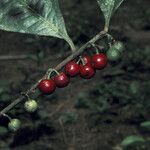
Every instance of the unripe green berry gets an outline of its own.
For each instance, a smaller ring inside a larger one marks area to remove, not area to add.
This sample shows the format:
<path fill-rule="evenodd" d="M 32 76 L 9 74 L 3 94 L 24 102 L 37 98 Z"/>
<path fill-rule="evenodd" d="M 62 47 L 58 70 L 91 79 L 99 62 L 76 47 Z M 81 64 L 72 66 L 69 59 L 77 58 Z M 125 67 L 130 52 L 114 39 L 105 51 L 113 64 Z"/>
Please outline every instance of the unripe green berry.
<path fill-rule="evenodd" d="M 113 48 L 119 51 L 119 52 L 123 52 L 124 50 L 124 46 L 122 42 L 118 41 L 114 43 Z"/>
<path fill-rule="evenodd" d="M 121 55 L 121 53 L 116 49 L 112 49 L 112 48 L 107 51 L 107 56 L 110 61 L 116 61 L 120 59 Z"/>
<path fill-rule="evenodd" d="M 38 105 L 36 101 L 34 100 L 29 100 L 25 102 L 24 106 L 26 111 L 31 113 L 36 111 L 38 107 Z"/>
<path fill-rule="evenodd" d="M 18 119 L 11 119 L 8 125 L 8 128 L 12 131 L 16 131 L 20 128 L 21 124 L 20 120 Z"/>

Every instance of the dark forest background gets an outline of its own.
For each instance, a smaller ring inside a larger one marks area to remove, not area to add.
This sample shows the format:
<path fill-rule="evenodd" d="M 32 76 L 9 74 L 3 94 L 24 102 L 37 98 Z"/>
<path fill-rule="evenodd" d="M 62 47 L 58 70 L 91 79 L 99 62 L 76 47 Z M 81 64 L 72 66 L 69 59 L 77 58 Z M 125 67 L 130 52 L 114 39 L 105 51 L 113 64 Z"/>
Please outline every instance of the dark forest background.
<path fill-rule="evenodd" d="M 150 138 L 150 132 L 139 127 L 142 122 L 150 120 L 150 30 L 150 0 L 125 0 L 113 17 L 111 21 L 110 32 L 115 38 L 123 42 L 125 46 L 125 50 L 122 59 L 118 62 L 114 64 L 110 64 L 105 70 L 97 72 L 96 76 L 90 80 L 73 79 L 69 87 L 58 90 L 51 96 L 39 96 L 37 99 L 40 107 L 38 111 L 32 115 L 25 112 L 22 103 L 9 112 L 10 115 L 19 118 L 22 122 L 22 127 L 18 132 L 14 133 L 7 130 L 6 120 L 4 118 L 0 119 L 0 150 L 36 150 L 121 150 L 120 144 L 123 139 L 131 135 L 143 136 L 146 140 Z M 63 60 L 68 55 L 69 49 L 68 45 L 64 41 L 55 38 L 43 37 L 0 31 L 0 56 L 28 56 L 28 59 L 4 60 L 0 60 L 0 110 L 12 101 L 23 91 L 27 89 L 44 74 L 48 67 L 53 67 Z M 99 13 L 99 9 L 95 0 L 61 0 L 61 7 L 69 34 L 75 42 L 78 47 L 87 41 L 101 30 L 104 24 L 102 14 Z M 149 141 L 141 145 L 136 146 L 131 150 L 150 150 Z"/>

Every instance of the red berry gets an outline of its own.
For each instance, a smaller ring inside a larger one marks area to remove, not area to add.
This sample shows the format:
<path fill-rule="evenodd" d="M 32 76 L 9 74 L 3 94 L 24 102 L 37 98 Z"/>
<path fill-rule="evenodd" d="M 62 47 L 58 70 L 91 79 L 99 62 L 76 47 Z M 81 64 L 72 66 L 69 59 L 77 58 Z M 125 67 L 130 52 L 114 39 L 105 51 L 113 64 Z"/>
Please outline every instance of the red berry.
<path fill-rule="evenodd" d="M 80 76 L 83 78 L 88 79 L 92 78 L 95 74 L 95 70 L 90 66 L 92 65 L 83 65 L 85 66 L 81 66 L 80 69 Z"/>
<path fill-rule="evenodd" d="M 53 78 L 55 79 L 53 79 L 57 87 L 61 87 L 59 88 L 65 87 L 69 84 L 70 80 L 65 73 L 61 72 L 63 73 L 61 73 L 58 75 Z"/>
<path fill-rule="evenodd" d="M 47 79 L 43 79 L 39 84 L 38 87 L 41 92 L 45 94 L 50 94 L 54 92 L 56 88 L 55 82 L 52 80 Z"/>
<path fill-rule="evenodd" d="M 103 69 L 107 66 L 108 61 L 107 56 L 104 54 L 95 54 L 96 55 L 93 55 L 92 59 L 93 67 L 96 69 L 100 69 L 98 70 Z"/>
<path fill-rule="evenodd" d="M 91 65 L 92 63 L 91 58 L 89 56 L 85 55 L 82 57 L 82 58 L 84 62 L 84 65 L 87 65 L 85 64 Z"/>
<path fill-rule="evenodd" d="M 74 77 L 78 75 L 80 70 L 80 68 L 78 64 L 74 61 L 69 62 L 67 65 L 66 63 L 65 70 L 66 74 L 72 77 Z"/>

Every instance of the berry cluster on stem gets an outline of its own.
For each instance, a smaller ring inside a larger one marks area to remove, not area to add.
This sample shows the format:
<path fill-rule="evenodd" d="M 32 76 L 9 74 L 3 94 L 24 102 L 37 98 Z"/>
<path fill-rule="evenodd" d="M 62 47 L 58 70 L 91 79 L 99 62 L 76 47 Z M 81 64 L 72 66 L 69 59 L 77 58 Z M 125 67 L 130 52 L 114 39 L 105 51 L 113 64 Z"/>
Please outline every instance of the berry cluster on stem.
<path fill-rule="evenodd" d="M 102 38 L 106 36 L 107 32 L 106 31 L 102 31 L 96 35 L 89 41 L 85 44 L 78 50 L 73 53 L 64 60 L 53 69 L 58 70 L 59 70 L 63 67 L 70 61 L 81 54 L 86 48 Z M 8 112 L 8 111 L 14 107 L 19 103 L 25 99 L 27 97 L 24 95 L 19 95 L 21 96 L 16 99 L 10 104 L 6 107 L 0 112 L 0 116 L 2 116 Z M 33 92 L 37 87 L 40 81 L 45 78 L 46 74 L 39 80 L 37 80 L 39 81 L 35 83 L 30 89 L 25 92 L 26 95 L 27 93 L 27 95 Z"/>
<path fill-rule="evenodd" d="M 37 82 L 28 90 L 23 94 L 22 94 L 15 100 L 1 111 L 0 112 L 0 116 L 8 116 L 8 117 L 10 121 L 8 125 L 9 128 L 14 131 L 19 129 L 20 125 L 21 124 L 19 120 L 15 119 L 11 119 L 6 113 L 11 109 L 17 105 L 19 103 L 25 100 L 26 100 L 26 96 L 32 93 L 37 88 L 39 88 L 40 91 L 46 94 L 50 94 L 54 92 L 56 88 L 56 87 L 60 88 L 64 87 L 68 85 L 70 81 L 70 77 L 73 77 L 79 74 L 82 78 L 89 79 L 95 75 L 96 68 L 97 69 L 103 69 L 107 65 L 107 61 L 104 55 L 102 54 L 96 54 L 91 58 L 90 58 L 87 56 L 83 56 L 82 61 L 83 61 L 82 65 L 76 64 L 78 63 L 71 61 L 81 55 L 85 49 L 93 44 L 100 39 L 106 36 L 107 32 L 105 31 L 101 31 L 100 33 L 95 36 L 88 42 L 82 46 L 79 50 L 75 51 L 69 56 L 59 64 L 53 69 L 54 71 L 55 69 L 56 73 L 65 66 L 65 73 L 63 72 L 59 73 L 52 79 L 48 79 L 47 77 L 47 73 Z M 24 105 L 25 109 L 29 112 L 32 112 L 36 110 L 38 106 L 37 105 L 36 101 L 31 99 L 28 99 L 28 101 L 26 101 Z M 99 55 L 99 57 L 96 56 Z M 92 64 L 91 62 L 92 60 Z"/>
<path fill-rule="evenodd" d="M 91 79 L 95 74 L 97 70 L 101 70 L 105 68 L 107 66 L 108 62 L 108 61 L 113 62 L 119 60 L 121 55 L 124 50 L 124 44 L 118 41 L 116 42 L 111 35 L 107 34 L 106 30 L 101 32 L 95 36 L 88 42 L 82 46 L 79 50 L 75 51 L 69 56 L 54 68 L 54 69 L 50 68 L 42 78 L 32 86 L 29 90 L 24 93 L 20 95 L 20 97 L 15 100 L 0 112 L 0 116 L 8 117 L 9 121 L 8 126 L 11 131 L 15 131 L 19 129 L 21 124 L 20 120 L 15 118 L 12 119 L 9 115 L 6 114 L 8 111 L 24 100 L 26 100 L 24 104 L 24 107 L 26 111 L 30 113 L 34 112 L 38 109 L 38 105 L 36 101 L 37 100 L 30 99 L 28 95 L 33 93 L 37 88 L 44 94 L 52 94 L 56 89 L 57 88 L 63 88 L 69 85 L 70 81 L 70 78 L 74 77 L 79 76 L 84 79 Z M 95 42 L 104 37 L 105 37 L 106 35 L 110 42 L 108 43 L 109 47 L 109 49 L 104 53 L 101 46 L 95 44 Z M 94 47 L 95 52 L 92 51 L 92 56 L 90 56 L 83 51 L 86 50 L 90 50 L 90 47 Z"/>

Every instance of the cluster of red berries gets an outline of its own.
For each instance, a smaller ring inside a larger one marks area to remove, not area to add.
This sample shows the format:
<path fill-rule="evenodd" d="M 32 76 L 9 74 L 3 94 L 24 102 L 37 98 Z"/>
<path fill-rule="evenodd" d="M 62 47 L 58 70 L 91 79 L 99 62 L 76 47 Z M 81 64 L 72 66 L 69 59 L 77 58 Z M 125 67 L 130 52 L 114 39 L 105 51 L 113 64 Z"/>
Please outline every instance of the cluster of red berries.
<path fill-rule="evenodd" d="M 45 79 L 41 80 L 38 86 L 39 90 L 43 93 L 46 94 L 50 94 L 54 92 L 56 88 L 56 87 L 61 88 L 65 87 L 70 83 L 70 79 L 71 77 L 75 77 L 79 75 L 83 78 L 85 79 L 89 79 L 91 78 L 95 75 L 96 71 L 96 70 L 100 70 L 104 69 L 107 65 L 108 64 L 108 60 L 113 62 L 119 60 L 124 48 L 123 44 L 121 42 L 117 42 L 106 52 L 106 54 L 102 53 L 98 54 L 95 54 L 91 57 L 86 54 L 87 55 L 80 56 L 78 61 L 73 60 L 66 64 L 64 71 L 64 72 L 59 73 L 55 70 L 54 69 L 50 69 L 50 71 L 48 74 L 47 79 Z M 25 103 L 24 106 L 26 110 L 26 111 L 31 113 L 36 111 L 38 107 L 38 105 L 36 101 L 32 99 L 29 98 L 27 94 L 28 99 Z M 16 119 L 11 119 L 9 116 L 10 121 L 8 125 L 8 126 L 11 131 L 15 131 L 19 129 L 21 124 L 20 120 Z M 51 75 L 53 71 L 54 71 L 56 75 L 53 75 L 51 78 Z M 97 48 L 96 51 L 98 51 Z"/>
<path fill-rule="evenodd" d="M 108 60 L 106 55 L 102 53 L 98 54 L 95 54 L 91 57 L 87 55 L 83 55 L 82 58 L 81 56 L 77 62 L 73 60 L 66 64 L 64 71 L 65 72 L 57 73 L 57 75 L 49 79 L 44 79 L 39 83 L 38 87 L 41 92 L 45 94 L 50 94 L 54 92 L 56 88 L 56 87 L 61 88 L 66 87 L 70 82 L 70 77 L 75 77 L 79 75 L 83 78 L 85 79 L 89 79 L 93 77 L 95 74 L 96 70 L 101 70 L 105 68 L 107 66 Z"/>

